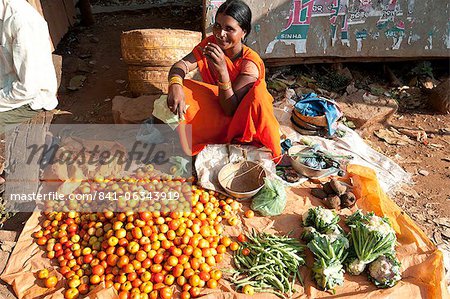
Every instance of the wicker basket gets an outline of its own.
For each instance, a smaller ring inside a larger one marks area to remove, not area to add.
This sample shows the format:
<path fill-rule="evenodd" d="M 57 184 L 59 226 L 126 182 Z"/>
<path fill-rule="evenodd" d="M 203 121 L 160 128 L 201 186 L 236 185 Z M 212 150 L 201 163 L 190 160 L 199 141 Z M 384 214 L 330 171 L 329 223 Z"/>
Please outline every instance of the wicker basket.
<path fill-rule="evenodd" d="M 297 132 L 303 135 L 318 136 L 326 136 L 326 129 L 321 127 L 319 130 L 311 130 L 305 129 L 298 125 L 295 121 L 293 115 L 291 118 L 292 126 Z"/>
<path fill-rule="evenodd" d="M 166 93 L 168 92 L 168 73 L 171 67 L 156 67 L 134 66 L 129 66 L 128 72 L 129 86 L 130 91 L 136 96 L 143 95 Z"/>
<path fill-rule="evenodd" d="M 174 63 L 179 60 L 192 51 L 195 46 L 201 41 L 202 33 L 198 32 L 183 30 L 159 29 L 142 29 L 123 32 L 121 38 L 122 57 L 127 64 L 132 65 L 161 66 L 170 66 Z"/>
<path fill-rule="evenodd" d="M 300 118 L 297 116 L 298 112 L 296 114 L 295 111 L 294 113 L 295 109 L 292 114 L 292 117 L 296 125 L 306 130 L 310 130 L 315 131 L 323 129 L 323 127 L 313 125 L 309 123 L 304 121 Z"/>
<path fill-rule="evenodd" d="M 307 116 L 302 114 L 298 111 L 295 108 L 293 111 L 293 115 L 297 118 L 308 124 L 315 126 L 322 127 L 327 127 L 327 120 L 325 115 L 317 116 L 313 117 L 311 116 Z"/>
<path fill-rule="evenodd" d="M 293 111 L 293 115 L 304 122 L 314 126 L 323 127 L 327 127 L 328 125 L 327 120 L 325 115 L 315 116 L 308 116 L 304 115 L 298 111 L 294 108 Z M 338 110 L 341 115 L 342 115 L 342 111 L 341 109 L 335 101 L 329 99 L 322 96 L 317 97 L 319 98 L 333 104 Z"/>

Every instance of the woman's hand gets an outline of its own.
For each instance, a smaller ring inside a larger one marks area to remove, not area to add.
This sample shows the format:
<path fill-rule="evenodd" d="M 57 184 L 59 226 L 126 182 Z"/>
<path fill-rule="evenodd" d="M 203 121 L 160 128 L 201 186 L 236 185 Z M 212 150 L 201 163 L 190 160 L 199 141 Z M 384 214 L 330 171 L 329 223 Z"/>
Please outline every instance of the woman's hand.
<path fill-rule="evenodd" d="M 184 119 L 184 115 L 186 112 L 185 96 L 182 85 L 177 84 L 173 84 L 169 86 L 169 90 L 167 99 L 167 103 L 168 107 L 174 114 L 178 114 L 178 115 L 180 119 Z"/>
<path fill-rule="evenodd" d="M 220 79 L 224 77 L 229 77 L 225 58 L 225 55 L 222 49 L 216 44 L 212 43 L 208 43 L 203 50 L 203 53 L 211 64 L 211 65 L 219 75 Z"/>

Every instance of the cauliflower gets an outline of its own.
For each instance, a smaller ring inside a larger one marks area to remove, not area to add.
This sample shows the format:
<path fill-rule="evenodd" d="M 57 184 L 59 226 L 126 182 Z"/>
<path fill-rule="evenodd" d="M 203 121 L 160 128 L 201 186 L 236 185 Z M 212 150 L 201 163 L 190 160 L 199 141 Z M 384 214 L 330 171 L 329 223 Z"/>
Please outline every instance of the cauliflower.
<path fill-rule="evenodd" d="M 366 264 L 358 259 L 356 258 L 354 258 L 351 262 L 347 264 L 347 272 L 351 274 L 352 275 L 359 275 L 365 270 Z"/>
<path fill-rule="evenodd" d="M 342 263 L 346 259 L 347 255 L 346 249 L 349 248 L 349 242 L 342 229 L 338 224 L 340 218 L 335 212 L 321 207 L 310 208 L 307 212 L 303 214 L 303 223 L 305 227 L 301 237 L 308 242 L 307 246 L 315 256 L 315 260 L 313 266 L 314 278 L 320 288 L 324 290 L 334 290 L 335 287 L 343 284 L 344 280 L 343 274 L 345 273 Z"/>
<path fill-rule="evenodd" d="M 369 265 L 369 279 L 379 288 L 387 288 L 392 287 L 401 279 L 400 268 L 400 264 L 396 257 L 391 255 L 382 255 Z"/>
<path fill-rule="evenodd" d="M 369 213 L 365 215 L 359 211 L 347 218 L 347 222 L 350 227 L 350 244 L 355 256 L 363 263 L 368 264 L 372 262 L 382 255 L 391 254 L 395 251 L 396 237 L 395 232 L 390 225 L 387 219 L 376 216 L 372 213 Z M 358 271 L 354 269 L 356 274 Z"/>
<path fill-rule="evenodd" d="M 339 216 L 334 212 L 330 210 L 320 207 L 315 207 L 310 209 L 302 215 L 303 226 L 313 226 L 318 232 L 322 233 L 332 225 L 338 224 L 339 220 Z"/>
<path fill-rule="evenodd" d="M 334 218 L 335 220 L 336 215 L 333 211 L 326 209 L 318 207 L 317 216 L 317 218 L 322 220 L 324 224 L 333 224 Z"/>
<path fill-rule="evenodd" d="M 323 257 L 315 260 L 312 270 L 314 274 L 314 278 L 321 289 L 325 290 L 334 290 L 335 286 L 343 285 L 344 281 L 344 270 L 341 263 L 337 260 L 324 261 Z"/>
<path fill-rule="evenodd" d="M 391 233 L 395 234 L 395 232 L 390 225 L 386 220 L 380 217 L 373 215 L 372 215 L 368 217 L 367 222 L 367 228 L 371 231 L 376 231 L 382 235 L 383 236 L 385 236 Z"/>

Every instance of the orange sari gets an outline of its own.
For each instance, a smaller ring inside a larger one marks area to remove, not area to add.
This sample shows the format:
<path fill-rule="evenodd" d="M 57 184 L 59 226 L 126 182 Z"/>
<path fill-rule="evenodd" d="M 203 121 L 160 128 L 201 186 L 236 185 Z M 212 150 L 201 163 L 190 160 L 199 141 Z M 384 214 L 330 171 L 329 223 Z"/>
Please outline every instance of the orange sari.
<path fill-rule="evenodd" d="M 183 148 L 187 154 L 196 155 L 208 144 L 244 143 L 259 146 L 265 146 L 271 150 L 274 158 L 281 155 L 279 124 L 274 115 L 272 103 L 273 99 L 267 89 L 265 79 L 265 70 L 263 62 L 257 53 L 244 45 L 242 57 L 232 62 L 227 56 L 226 61 L 231 83 L 240 75 L 242 60 L 250 60 L 257 65 L 259 72 L 259 77 L 253 86 L 243 98 L 233 116 L 227 116 L 223 111 L 219 102 L 217 80 L 201 50 L 209 42 L 213 42 L 215 37 L 211 36 L 204 40 L 193 50 L 203 82 L 184 80 L 184 88 L 186 103 L 189 107 L 185 115 L 185 121 L 177 128 Z M 187 136 L 192 136 L 191 140 Z"/>

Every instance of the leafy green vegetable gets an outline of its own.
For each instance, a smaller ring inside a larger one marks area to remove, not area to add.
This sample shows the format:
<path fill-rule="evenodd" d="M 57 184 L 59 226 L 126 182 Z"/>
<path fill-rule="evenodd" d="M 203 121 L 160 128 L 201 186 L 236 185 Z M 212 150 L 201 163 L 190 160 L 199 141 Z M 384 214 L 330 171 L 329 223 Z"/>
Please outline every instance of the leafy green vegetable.
<path fill-rule="evenodd" d="M 386 255 L 395 255 L 395 251 L 396 237 L 395 232 L 390 225 L 389 220 L 386 218 L 376 216 L 373 212 L 364 214 L 359 210 L 347 218 L 346 222 L 350 227 L 351 229 L 349 237 L 351 246 L 351 257 L 347 261 L 347 271 L 353 275 L 359 275 L 364 271 L 367 265 L 380 257 Z"/>
<path fill-rule="evenodd" d="M 320 258 L 315 260 L 314 264 L 312 269 L 314 274 L 314 278 L 320 288 L 324 290 L 333 290 L 336 286 L 343 285 L 344 281 L 344 270 L 342 264 L 337 260 L 330 260 L 328 261 L 322 258 Z"/>
<path fill-rule="evenodd" d="M 336 260 L 340 262 L 344 261 L 347 255 L 346 249 L 348 248 L 349 244 L 347 238 L 342 235 L 334 241 L 330 240 L 330 238 L 326 236 L 322 235 L 323 236 L 315 236 L 313 240 L 310 241 L 306 246 L 314 253 L 316 257 L 325 259 L 326 261 L 332 260 Z"/>
<path fill-rule="evenodd" d="M 357 222 L 366 221 L 368 216 L 374 215 L 373 214 L 373 212 L 368 214 L 364 215 L 361 210 L 357 210 L 356 212 L 351 215 L 347 217 L 346 221 L 345 221 L 348 226 L 352 226 L 356 224 Z"/>
<path fill-rule="evenodd" d="M 342 263 L 345 259 L 347 255 L 346 249 L 348 248 L 348 240 L 342 235 L 332 242 L 329 237 L 325 235 L 320 236 L 316 235 L 313 240 L 309 242 L 307 246 L 315 254 L 315 261 L 313 265 L 314 278 L 321 289 L 326 290 L 334 290 L 334 288 L 344 283 L 344 270 Z"/>
<path fill-rule="evenodd" d="M 286 205 L 286 194 L 285 189 L 282 183 L 277 180 L 273 180 L 265 178 L 265 184 L 261 190 L 254 196 L 252 202 L 251 209 L 260 213 L 264 216 L 273 216 L 280 215 L 283 211 Z"/>
<path fill-rule="evenodd" d="M 371 216 L 370 221 L 358 222 L 351 226 L 350 241 L 357 257 L 362 262 L 367 264 L 373 261 L 383 254 L 393 253 L 395 248 L 396 240 L 395 233 L 388 223 L 382 218 L 375 216 Z"/>
<path fill-rule="evenodd" d="M 334 293 L 334 288 L 344 283 L 344 271 L 343 263 L 347 256 L 347 250 L 349 247 L 349 242 L 342 229 L 337 223 L 339 222 L 339 216 L 333 211 L 319 207 L 315 207 L 308 210 L 303 216 L 303 224 L 306 225 L 302 234 L 302 238 L 310 242 L 306 245 L 316 257 L 312 269 L 314 274 L 314 278 L 317 283 L 318 287 L 324 290 L 332 290 Z"/>

